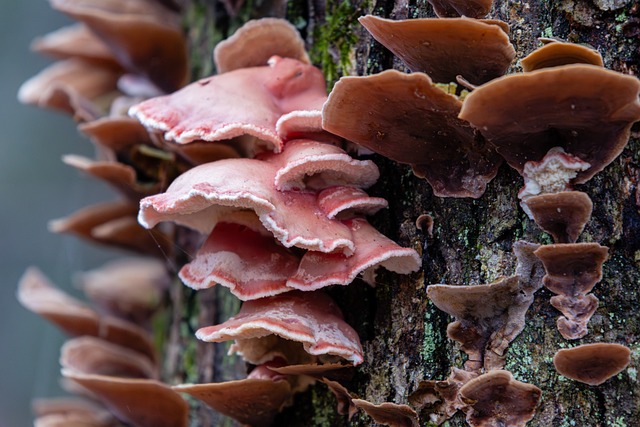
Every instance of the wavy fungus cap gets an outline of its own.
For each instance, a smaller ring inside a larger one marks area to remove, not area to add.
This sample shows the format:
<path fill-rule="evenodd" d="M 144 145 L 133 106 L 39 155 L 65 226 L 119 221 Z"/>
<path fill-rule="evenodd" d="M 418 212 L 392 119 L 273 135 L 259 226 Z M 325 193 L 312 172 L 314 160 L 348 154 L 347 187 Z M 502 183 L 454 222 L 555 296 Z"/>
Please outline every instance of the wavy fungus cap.
<path fill-rule="evenodd" d="M 573 64 L 501 77 L 477 88 L 465 98 L 459 117 L 468 121 L 482 133 L 513 168 L 522 174 L 527 162 L 540 161 L 552 148 L 561 147 L 568 154 L 590 165 L 577 173 L 574 182 L 579 184 L 587 181 L 619 155 L 627 143 L 632 124 L 640 119 L 640 80 L 595 65 Z"/>
<path fill-rule="evenodd" d="M 603 67 L 603 59 L 599 52 L 589 47 L 577 44 L 552 41 L 537 49 L 521 60 L 521 64 L 525 72 L 533 71 L 540 69 L 580 63 L 593 65 Z"/>
<path fill-rule="evenodd" d="M 217 73 L 223 73 L 242 68 L 266 65 L 270 57 L 275 55 L 285 58 L 291 58 L 309 64 L 310 61 L 305 49 L 304 42 L 296 28 L 288 20 L 273 18 L 264 18 L 248 21 L 231 36 L 217 44 L 213 52 Z"/>
<path fill-rule="evenodd" d="M 483 140 L 466 121 L 457 118 L 463 103 L 456 97 L 447 93 L 433 85 L 431 79 L 423 73 L 405 74 L 392 69 L 378 74 L 364 77 L 343 77 L 338 81 L 323 108 L 323 125 L 324 129 L 398 162 L 411 165 L 415 174 L 427 180 L 432 187 L 436 195 L 444 197 L 480 197 L 484 192 L 487 184 L 496 174 L 502 160 L 492 147 Z"/>
<path fill-rule="evenodd" d="M 505 74 L 515 55 L 515 51 L 509 40 L 508 32 L 494 21 L 482 21 L 466 18 L 453 18 L 443 19 L 431 18 L 400 20 L 393 20 L 381 18 L 371 15 L 367 15 L 359 18 L 359 22 L 371 33 L 373 37 L 396 55 L 414 72 L 424 72 L 435 82 L 444 83 L 455 82 L 458 75 L 474 85 L 482 84 Z"/>

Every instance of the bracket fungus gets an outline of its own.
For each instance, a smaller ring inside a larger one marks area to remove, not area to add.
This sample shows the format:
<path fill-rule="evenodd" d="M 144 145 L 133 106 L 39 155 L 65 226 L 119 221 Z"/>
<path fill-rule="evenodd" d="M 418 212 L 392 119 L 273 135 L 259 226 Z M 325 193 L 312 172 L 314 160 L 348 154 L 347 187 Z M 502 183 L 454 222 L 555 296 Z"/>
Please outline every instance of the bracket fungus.
<path fill-rule="evenodd" d="M 155 380 L 132 378 L 123 378 L 77 372 L 71 369 L 62 369 L 63 377 L 71 380 L 92 393 L 118 418 L 136 427 L 187 427 L 189 406 L 185 400 L 168 386 Z"/>
<path fill-rule="evenodd" d="M 498 369 L 504 367 L 504 353 L 509 344 L 524 328 L 524 316 L 533 299 L 533 292 L 526 292 L 521 284 L 521 280 L 517 275 L 501 279 L 491 284 L 470 286 L 430 285 L 427 289 L 427 295 L 437 307 L 455 317 L 456 321 L 447 326 L 447 336 L 461 344 L 461 349 L 469 356 L 465 364 L 465 369 L 471 371 Z"/>
<path fill-rule="evenodd" d="M 555 368 L 561 375 L 574 380 L 591 385 L 600 385 L 626 368 L 631 359 L 631 352 L 629 348 L 620 344 L 602 343 L 595 343 L 593 344 L 585 344 L 571 348 L 559 350 L 554 356 L 553 361 Z"/>
<path fill-rule="evenodd" d="M 541 397 L 541 391 L 538 387 L 515 380 L 509 371 L 501 370 L 491 371 L 471 380 L 460 389 L 460 393 L 463 399 L 469 403 L 466 419 L 470 426 L 477 427 L 507 426 L 512 427 L 524 427 L 528 421 L 532 419 Z"/>
<path fill-rule="evenodd" d="M 265 354 L 260 347 L 270 335 L 301 344 L 307 353 L 318 358 L 323 359 L 339 357 L 356 365 L 362 363 L 363 357 L 361 345 L 357 334 L 343 319 L 341 311 L 330 297 L 319 292 L 305 292 L 293 291 L 287 293 L 245 302 L 238 314 L 222 324 L 200 328 L 195 334 L 200 340 L 211 342 L 220 342 L 233 339 L 236 343 L 231 346 L 230 351 L 240 354 L 248 361 L 255 364 L 260 364 L 272 359 L 264 360 Z M 259 354 L 253 354 L 257 348 Z"/>
<path fill-rule="evenodd" d="M 358 408 L 363 410 L 368 415 L 377 423 L 393 427 L 419 427 L 419 423 L 418 414 L 408 405 L 385 402 L 377 405 L 362 399 L 352 399 L 352 403 Z"/>
<path fill-rule="evenodd" d="M 405 63 L 412 72 L 424 72 L 435 82 L 440 83 L 455 82 L 458 75 L 474 85 L 480 85 L 505 74 L 515 56 L 515 51 L 509 40 L 508 33 L 497 21 L 462 18 L 439 19 L 433 18 L 398 20 L 384 19 L 371 15 L 359 17 L 359 21 L 375 39 L 389 49 Z"/>
<path fill-rule="evenodd" d="M 221 74 L 238 69 L 265 65 L 271 57 L 275 55 L 285 58 L 291 58 L 309 64 L 310 60 L 304 46 L 304 41 L 295 27 L 286 20 L 273 18 L 264 18 L 248 21 L 228 38 L 215 45 L 213 56 L 217 72 Z"/>
<path fill-rule="evenodd" d="M 502 159 L 474 130 L 466 121 L 457 118 L 463 103 L 455 96 L 447 93 L 435 86 L 427 75 L 421 73 L 405 74 L 391 69 L 375 75 L 364 77 L 343 77 L 336 84 L 323 108 L 323 125 L 324 129 L 398 162 L 411 165 L 415 174 L 426 179 L 433 188 L 435 195 L 443 197 L 480 197 L 484 192 L 487 184 L 496 174 Z"/>
<path fill-rule="evenodd" d="M 604 66 L 601 54 L 595 50 L 583 45 L 552 41 L 537 49 L 521 60 L 522 67 L 525 72 L 577 63 L 588 64 L 602 67 Z"/>
<path fill-rule="evenodd" d="M 188 77 L 186 42 L 181 30 L 178 15 L 159 3 L 140 0 L 111 0 L 99 2 L 80 0 L 49 0 L 54 8 L 85 24 L 106 43 L 121 64 L 132 72 L 145 76 L 164 91 L 171 92 L 184 85 Z"/>
<path fill-rule="evenodd" d="M 534 253 L 543 263 L 546 273 L 543 279 L 543 284 L 557 296 L 551 297 L 551 304 L 564 315 L 557 320 L 558 329 L 565 339 L 577 339 L 587 334 L 587 323 L 597 308 L 599 300 L 589 292 L 593 289 L 594 285 L 602 279 L 602 265 L 607 258 L 608 248 L 595 243 L 576 243 L 574 244 L 557 244 L 540 246 Z"/>
<path fill-rule="evenodd" d="M 109 316 L 101 316 L 89 306 L 58 289 L 38 270 L 30 267 L 24 274 L 20 280 L 18 287 L 18 299 L 23 306 L 53 323 L 70 336 L 94 336 L 136 351 L 148 357 L 152 360 L 156 360 L 155 350 L 148 334 L 141 328 L 133 323 Z"/>
<path fill-rule="evenodd" d="M 555 243 L 575 243 L 590 218 L 593 207 L 592 201 L 586 193 L 575 191 L 565 191 L 556 193 L 548 193 L 527 197 L 523 202 L 528 212 L 533 218 L 537 225 L 543 230 L 551 234 Z"/>
<path fill-rule="evenodd" d="M 254 146 L 247 154 L 263 151 L 280 152 L 284 144 L 277 131 L 278 121 L 283 115 L 297 111 L 319 111 L 326 98 L 326 85 L 321 72 L 317 68 L 294 59 L 272 56 L 266 65 L 239 69 L 199 80 L 170 95 L 153 98 L 132 107 L 130 111 L 150 132 L 161 132 L 167 140 L 183 144 L 198 140 L 217 141 L 248 135 L 256 139 Z"/>
<path fill-rule="evenodd" d="M 566 182 L 578 184 L 586 182 L 618 156 L 628 141 L 631 125 L 640 118 L 640 82 L 637 78 L 625 75 L 596 66 L 583 64 L 572 64 L 559 67 L 545 68 L 521 74 L 513 74 L 496 79 L 477 88 L 465 98 L 459 117 L 469 122 L 482 133 L 511 166 L 524 176 L 526 162 L 540 162 L 549 153 L 550 157 L 545 161 L 584 162 Z M 551 152 L 556 146 L 562 149 Z"/>

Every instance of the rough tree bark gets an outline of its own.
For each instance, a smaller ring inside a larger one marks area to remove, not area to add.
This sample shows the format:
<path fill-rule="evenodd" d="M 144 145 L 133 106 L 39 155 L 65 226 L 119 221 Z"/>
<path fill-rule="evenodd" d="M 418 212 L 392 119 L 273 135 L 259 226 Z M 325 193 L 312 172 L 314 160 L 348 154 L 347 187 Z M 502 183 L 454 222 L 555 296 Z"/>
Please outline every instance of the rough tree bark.
<path fill-rule="evenodd" d="M 374 289 L 360 282 L 330 291 L 342 307 L 348 322 L 357 329 L 365 350 L 365 362 L 346 386 L 355 394 L 374 403 L 389 402 L 404 403 L 422 379 L 446 379 L 452 366 L 461 367 L 464 359 L 456 344 L 445 337 L 449 316 L 436 308 L 426 297 L 426 285 L 438 283 L 461 284 L 483 284 L 514 273 L 515 261 L 511 248 L 517 239 L 549 244 L 550 240 L 518 207 L 517 192 L 523 180 L 505 164 L 484 195 L 477 200 L 436 198 L 426 182 L 413 176 L 409 168 L 374 156 L 383 176 L 370 194 L 387 198 L 391 207 L 371 220 L 375 226 L 402 245 L 416 248 L 423 256 L 423 270 L 407 278 L 382 272 Z M 640 426 L 640 387 L 637 376 L 640 354 L 638 309 L 640 305 L 640 219 L 635 192 L 640 179 L 639 128 L 637 124 L 631 141 L 618 159 L 579 190 L 587 192 L 594 202 L 593 216 L 579 240 L 609 246 L 610 256 L 604 267 L 604 277 L 594 290 L 601 303 L 589 326 L 589 335 L 570 344 L 558 334 L 555 323 L 559 313 L 549 304 L 550 292 L 541 288 L 527 315 L 526 328 L 507 350 L 506 367 L 517 379 L 542 388 L 542 401 L 530 426 Z M 280 2 L 257 1 L 242 5 L 235 16 L 230 16 L 231 5 L 207 0 L 183 0 L 184 21 L 191 42 L 193 78 L 212 73 L 210 55 L 213 46 L 248 18 L 269 15 L 286 17 L 298 27 L 309 44 L 313 62 L 322 68 L 331 84 L 342 74 L 371 74 L 390 68 L 404 69 L 402 64 L 364 32 L 356 18 L 365 12 L 396 19 L 434 16 L 431 6 L 424 0 L 330 1 L 319 0 Z M 510 23 L 511 38 L 520 59 L 538 46 L 537 36 L 554 37 L 592 45 L 604 56 L 605 67 L 637 76 L 640 63 L 640 7 L 631 0 L 601 0 L 497 1 L 489 16 Z M 219 287 L 197 294 L 177 285 L 173 294 L 171 348 L 165 370 L 176 381 L 221 381 L 244 376 L 244 366 L 236 360 L 227 358 L 225 345 L 196 343 L 191 331 L 200 324 L 220 323 L 236 311 L 240 303 Z M 614 379 L 596 388 L 568 380 L 556 374 L 551 360 L 554 352 L 573 343 L 614 342 L 626 344 L 632 349 L 632 364 Z M 295 405 L 279 416 L 274 425 L 301 426 L 372 425 L 372 419 L 360 412 L 350 422 L 336 412 L 336 401 L 324 385 L 320 384 L 296 398 Z M 198 408 L 193 425 L 233 425 L 208 409 Z M 415 219 L 425 212 L 435 219 L 432 237 L 415 228 Z M 467 425 L 460 412 L 449 421 L 450 426 Z M 516 61 L 512 71 L 519 71 Z"/>

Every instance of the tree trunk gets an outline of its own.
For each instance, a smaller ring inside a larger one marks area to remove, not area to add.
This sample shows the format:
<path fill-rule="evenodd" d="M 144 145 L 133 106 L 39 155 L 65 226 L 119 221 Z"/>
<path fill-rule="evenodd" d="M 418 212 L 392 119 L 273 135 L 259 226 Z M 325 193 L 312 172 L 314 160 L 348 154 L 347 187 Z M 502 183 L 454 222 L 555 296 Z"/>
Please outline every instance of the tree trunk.
<path fill-rule="evenodd" d="M 381 172 L 379 183 L 368 193 L 388 199 L 390 208 L 370 219 L 376 227 L 401 245 L 414 248 L 423 256 L 423 270 L 408 277 L 380 272 L 375 289 L 357 281 L 349 286 L 329 290 L 342 307 L 348 322 L 358 330 L 366 357 L 353 380 L 344 384 L 351 392 L 371 402 L 405 403 L 422 379 L 444 380 L 452 367 L 463 367 L 464 355 L 445 332 L 451 318 L 432 304 L 425 293 L 427 284 L 483 284 L 514 273 L 515 261 L 511 246 L 518 240 L 549 244 L 552 240 L 528 219 L 518 205 L 517 193 L 523 179 L 505 163 L 481 199 L 436 198 L 427 182 L 415 177 L 409 168 L 374 155 Z M 640 223 L 636 195 L 640 172 L 638 127 L 622 155 L 592 180 L 576 189 L 586 192 L 594 202 L 594 213 L 579 241 L 596 242 L 609 247 L 609 257 L 604 266 L 604 276 L 593 292 L 601 302 L 589 325 L 589 334 L 575 342 L 565 341 L 556 329 L 557 311 L 548 303 L 552 294 L 544 288 L 538 291 L 528 312 L 525 329 L 510 346 L 506 354 L 506 367 L 518 380 L 539 386 L 543 397 L 530 426 L 634 426 L 640 423 L 640 388 L 637 377 L 640 325 L 637 311 L 640 306 Z M 389 68 L 405 69 L 399 60 L 372 39 L 357 22 L 357 17 L 366 13 L 397 19 L 435 16 L 427 1 L 390 0 L 349 2 L 313 0 L 306 2 L 244 4 L 234 18 L 220 3 L 203 0 L 185 0 L 183 12 L 192 47 L 192 66 L 195 78 L 211 72 L 211 49 L 216 42 L 227 36 L 245 20 L 265 14 L 284 16 L 297 26 L 307 41 L 313 62 L 322 68 L 331 84 L 343 74 L 373 74 Z M 593 46 L 602 54 L 607 68 L 636 76 L 640 62 L 640 8 L 630 0 L 592 0 L 496 1 L 489 17 L 506 21 L 511 27 L 510 37 L 520 59 L 538 46 L 537 37 L 555 37 Z M 244 366 L 236 360 L 227 358 L 225 345 L 196 343 L 191 331 L 199 325 L 219 323 L 235 313 L 240 303 L 219 287 L 195 294 L 182 286 L 174 294 L 172 342 L 176 349 L 166 366 L 172 378 L 202 382 L 225 380 L 244 376 Z M 577 343 L 616 342 L 630 346 L 633 360 L 626 370 L 601 386 L 589 386 L 566 379 L 556 372 L 551 359 L 557 350 Z M 274 425 L 301 426 L 371 425 L 371 419 L 361 411 L 349 421 L 336 412 L 336 400 L 323 384 L 318 384 L 305 393 L 298 395 L 293 406 L 280 415 Z M 231 422 L 202 407 L 196 413 L 197 425 L 223 425 Z M 417 229 L 415 223 L 419 215 L 427 213 L 434 219 L 433 235 Z M 448 422 L 453 426 L 467 425 L 463 413 L 458 413 Z M 422 426 L 430 419 L 426 410 L 421 414 Z M 518 62 L 514 62 L 512 72 L 519 71 Z"/>

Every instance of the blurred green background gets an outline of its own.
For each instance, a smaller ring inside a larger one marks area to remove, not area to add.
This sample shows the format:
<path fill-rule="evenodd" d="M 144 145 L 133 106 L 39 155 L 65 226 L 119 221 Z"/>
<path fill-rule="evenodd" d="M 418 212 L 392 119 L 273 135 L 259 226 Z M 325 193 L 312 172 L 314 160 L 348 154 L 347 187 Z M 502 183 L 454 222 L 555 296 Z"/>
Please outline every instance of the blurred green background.
<path fill-rule="evenodd" d="M 36 265 L 59 286 L 77 295 L 71 281 L 72 273 L 97 267 L 106 260 L 121 254 L 88 245 L 70 236 L 55 235 L 47 231 L 47 221 L 65 216 L 86 205 L 115 198 L 114 194 L 102 184 L 87 178 L 60 161 L 62 154 L 75 153 L 91 156 L 93 152 L 92 144 L 78 133 L 72 119 L 65 115 L 18 104 L 16 94 L 21 83 L 53 61 L 29 51 L 31 39 L 70 23 L 68 19 L 50 8 L 48 2 L 41 0 L 9 0 L 2 3 L 0 34 L 0 68 L 1 72 L 0 109 L 1 126 L 0 135 L 0 270 L 2 274 L 0 291 L 0 427 L 15 427 L 33 425 L 30 402 L 33 397 L 55 396 L 62 393 L 59 387 L 59 350 L 64 338 L 56 329 L 34 314 L 21 307 L 15 297 L 18 280 L 28 266 Z"/>

